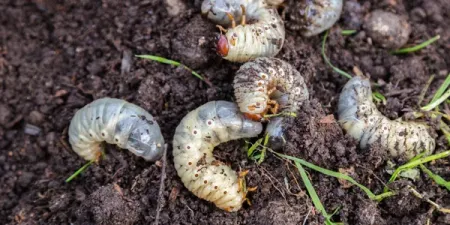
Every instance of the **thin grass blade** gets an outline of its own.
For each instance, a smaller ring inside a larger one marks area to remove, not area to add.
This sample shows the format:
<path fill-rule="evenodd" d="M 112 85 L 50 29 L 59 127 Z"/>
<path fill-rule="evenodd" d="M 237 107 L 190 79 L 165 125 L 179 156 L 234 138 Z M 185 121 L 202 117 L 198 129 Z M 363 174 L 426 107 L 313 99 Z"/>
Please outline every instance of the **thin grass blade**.
<path fill-rule="evenodd" d="M 391 182 L 395 181 L 398 176 L 402 171 L 414 168 L 420 165 L 420 164 L 424 164 L 431 161 L 443 158 L 450 156 L 450 150 L 446 150 L 448 151 L 441 152 L 436 154 L 421 158 L 416 158 L 418 159 L 409 162 L 397 168 L 391 176 L 391 177 L 388 182 L 388 184 L 393 183 Z M 385 187 L 384 192 L 386 192 L 388 191 L 387 187 Z"/>
<path fill-rule="evenodd" d="M 440 176 L 436 174 L 435 174 L 430 170 L 427 168 L 422 164 L 420 164 L 421 169 L 431 178 L 439 185 L 445 187 L 449 192 L 450 190 L 450 182 L 448 181 L 447 181 Z"/>
<path fill-rule="evenodd" d="M 174 61 L 163 57 L 151 55 L 136 55 L 136 57 L 145 59 L 149 59 L 158 62 L 171 65 L 178 66 L 183 65 L 180 62 Z"/>
<path fill-rule="evenodd" d="M 257 148 L 262 143 L 263 139 L 264 138 L 262 138 L 258 139 L 254 144 L 251 144 L 253 145 L 249 147 L 251 148 L 248 148 L 247 152 L 247 156 L 250 157 L 252 156 L 254 152 Z M 249 141 L 248 143 L 250 143 Z"/>
<path fill-rule="evenodd" d="M 397 50 L 391 52 L 391 54 L 403 54 L 410 53 L 421 50 L 422 49 L 440 39 L 440 35 L 438 35 L 422 43 L 415 46 L 410 47 Z"/>
<path fill-rule="evenodd" d="M 376 195 L 366 187 L 362 185 L 357 182 L 351 177 L 347 175 L 320 167 L 301 159 L 279 153 L 273 152 L 274 153 L 279 156 L 293 161 L 298 163 L 309 168 L 317 171 L 326 175 L 334 177 L 339 179 L 343 179 L 357 186 L 363 190 L 368 196 L 368 197 L 372 199 L 376 199 Z"/>
<path fill-rule="evenodd" d="M 420 106 L 429 88 L 429 87 L 434 79 L 435 75 L 433 75 L 435 74 L 431 75 L 424 87 L 419 96 L 418 104 L 416 105 Z"/>
<path fill-rule="evenodd" d="M 324 35 L 324 36 L 322 44 L 322 55 L 325 62 L 336 72 L 349 79 L 353 78 L 352 77 L 351 75 L 340 69 L 336 67 L 331 63 L 326 54 L 326 41 L 328 37 L 329 31 L 328 29 Z"/>
<path fill-rule="evenodd" d="M 341 34 L 345 36 L 354 34 L 358 31 L 356 30 L 343 30 L 342 29 Z"/>
<path fill-rule="evenodd" d="M 65 180 L 66 183 L 68 183 L 79 175 L 89 167 L 95 160 L 92 160 L 90 161 L 84 165 L 70 176 L 70 177 Z"/>
<path fill-rule="evenodd" d="M 443 102 L 447 100 L 450 96 L 450 89 L 448 89 L 444 94 L 433 102 L 421 108 L 424 111 L 430 111 L 438 106 Z"/>
<path fill-rule="evenodd" d="M 295 162 L 295 164 L 298 169 L 304 184 L 315 207 L 318 211 L 320 211 L 327 221 L 332 222 L 330 221 L 330 217 L 326 211 L 317 194 L 317 193 L 314 188 L 306 173 L 306 172 L 302 166 L 299 162 Z"/>
<path fill-rule="evenodd" d="M 450 83 L 450 74 L 448 74 L 446 78 L 442 84 L 436 92 L 431 101 L 429 102 L 432 103 L 434 102 L 442 96 L 445 91 L 449 87 Z"/>

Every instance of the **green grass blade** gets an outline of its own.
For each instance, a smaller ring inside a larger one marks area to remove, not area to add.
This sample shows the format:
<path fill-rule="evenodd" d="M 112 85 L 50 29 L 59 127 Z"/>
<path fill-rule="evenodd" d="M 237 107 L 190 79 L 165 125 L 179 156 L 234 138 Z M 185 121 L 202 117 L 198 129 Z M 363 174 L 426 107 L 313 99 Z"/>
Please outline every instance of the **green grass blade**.
<path fill-rule="evenodd" d="M 426 94 L 429 88 L 429 87 L 434 79 L 435 75 L 433 75 L 435 74 L 431 75 L 421 92 L 419 96 L 419 99 L 417 105 L 420 106 L 425 97 Z"/>
<path fill-rule="evenodd" d="M 268 133 L 267 133 L 264 138 L 263 147 L 263 149 L 261 151 L 260 157 L 261 156 L 257 162 L 258 166 L 259 165 L 264 161 L 266 154 L 267 145 L 269 140 L 269 136 L 270 137 Z"/>
<path fill-rule="evenodd" d="M 257 162 L 255 162 L 259 165 L 264 161 L 266 154 L 266 150 L 264 147 L 261 151 L 260 155 L 258 156 L 260 156 Z"/>
<path fill-rule="evenodd" d="M 254 152 L 257 148 L 262 143 L 263 139 L 264 138 L 261 138 L 259 139 L 251 146 L 250 147 L 247 151 L 247 156 L 250 158 L 253 154 Z"/>
<path fill-rule="evenodd" d="M 297 117 L 297 114 L 294 112 L 280 112 L 282 113 L 274 114 L 266 114 L 262 117 L 267 118 L 269 118 L 281 116 L 296 117 Z"/>
<path fill-rule="evenodd" d="M 384 105 L 385 105 L 387 101 L 385 96 L 378 92 L 373 92 L 372 95 L 373 100 L 377 102 L 377 103 L 381 103 L 380 102 Z"/>
<path fill-rule="evenodd" d="M 263 144 L 264 147 L 267 146 L 269 139 L 270 135 L 267 133 L 265 136 Z"/>
<path fill-rule="evenodd" d="M 408 163 L 418 160 L 418 159 L 423 157 L 425 154 L 425 152 L 421 153 L 415 156 L 406 163 Z"/>
<path fill-rule="evenodd" d="M 440 35 L 436 35 L 436 36 L 422 43 L 415 46 L 410 47 L 397 50 L 391 52 L 391 54 L 402 54 L 411 53 L 422 49 L 436 41 L 440 39 Z"/>
<path fill-rule="evenodd" d="M 414 168 L 422 164 L 435 160 L 443 158 L 450 156 L 450 150 L 448 150 L 443 152 L 432 155 L 414 160 L 407 163 L 397 168 L 391 176 L 391 177 L 388 182 L 388 184 L 391 183 L 396 180 L 396 179 L 401 172 L 406 170 Z M 386 192 L 388 191 L 387 187 L 385 187 L 384 192 Z"/>
<path fill-rule="evenodd" d="M 335 177 L 335 178 L 347 180 L 349 182 L 357 186 L 361 189 L 367 194 L 369 198 L 373 199 L 377 199 L 377 197 L 371 190 L 366 187 L 362 185 L 357 182 L 351 177 L 347 175 L 320 167 L 301 159 L 294 157 L 275 152 L 272 152 L 275 154 L 283 158 L 288 159 L 314 170 L 329 176 Z"/>
<path fill-rule="evenodd" d="M 65 180 L 66 183 L 68 183 L 84 171 L 96 160 L 92 160 L 90 161 L 84 165 L 70 176 L 70 177 Z"/>
<path fill-rule="evenodd" d="M 252 156 L 251 159 L 254 160 L 259 160 L 261 158 L 261 154 L 257 154 L 259 155 Z"/>
<path fill-rule="evenodd" d="M 313 186 L 306 173 L 306 172 L 302 166 L 299 162 L 295 162 L 295 164 L 299 171 L 304 184 L 315 207 L 325 218 L 327 222 L 327 224 L 332 224 L 331 220 L 330 222 L 330 217 L 326 211 L 317 194 Z"/>
<path fill-rule="evenodd" d="M 326 41 L 328 37 L 329 30 L 328 29 L 324 35 L 324 36 L 322 44 L 322 55 L 325 62 L 336 72 L 349 79 L 353 78 L 352 77 L 351 75 L 340 69 L 334 66 L 330 61 L 326 55 Z"/>
<path fill-rule="evenodd" d="M 435 174 L 430 170 L 427 168 L 422 164 L 420 164 L 421 169 L 431 178 L 439 185 L 444 187 L 448 190 L 450 191 L 450 182 L 447 181 L 440 176 L 436 174 Z"/>
<path fill-rule="evenodd" d="M 450 145 L 450 129 L 447 124 L 443 121 L 441 119 L 440 125 L 440 129 L 444 134 L 444 136 L 446 137 L 449 147 Z"/>
<path fill-rule="evenodd" d="M 431 104 L 438 100 L 442 96 L 449 86 L 450 84 L 450 74 L 448 74 L 447 77 L 443 83 L 436 92 L 429 104 Z"/>
<path fill-rule="evenodd" d="M 345 36 L 354 34 L 358 31 L 356 30 L 343 30 L 342 29 L 341 34 Z"/>
<path fill-rule="evenodd" d="M 136 57 L 140 58 L 147 59 L 162 63 L 171 65 L 178 66 L 183 65 L 179 62 L 175 61 L 165 58 L 157 56 L 151 55 L 136 55 Z"/>
<path fill-rule="evenodd" d="M 340 211 L 341 207 L 340 205 L 339 207 L 338 207 L 331 213 L 330 217 L 334 216 L 335 215 Z"/>
<path fill-rule="evenodd" d="M 191 72 L 193 75 L 202 80 L 204 80 L 204 78 L 199 74 L 193 70 L 185 66 L 184 67 L 184 68 Z"/>
<path fill-rule="evenodd" d="M 191 72 L 191 74 L 203 81 L 211 87 L 213 87 L 213 84 L 207 79 L 206 79 L 195 71 L 183 64 L 179 62 L 162 57 L 158 56 L 150 55 L 135 55 L 136 57 L 146 59 L 152 60 L 157 62 L 171 65 L 175 66 L 182 67 L 190 72 Z"/>
<path fill-rule="evenodd" d="M 448 89 L 444 94 L 433 102 L 421 108 L 424 111 L 430 111 L 438 106 L 443 102 L 447 100 L 450 96 L 450 89 Z"/>

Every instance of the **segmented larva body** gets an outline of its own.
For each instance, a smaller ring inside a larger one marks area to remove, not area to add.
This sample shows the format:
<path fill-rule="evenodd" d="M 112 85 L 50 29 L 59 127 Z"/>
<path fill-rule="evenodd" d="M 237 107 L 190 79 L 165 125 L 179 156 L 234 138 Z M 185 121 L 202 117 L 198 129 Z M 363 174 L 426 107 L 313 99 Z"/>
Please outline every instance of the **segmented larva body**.
<path fill-rule="evenodd" d="M 313 36 L 318 34 L 332 27 L 337 21 L 340 17 L 342 11 L 343 5 L 343 0 L 306 0 L 303 7 L 304 19 L 301 26 L 302 28 L 302 35 L 307 36 Z"/>
<path fill-rule="evenodd" d="M 173 141 L 173 152 L 175 167 L 179 176 L 187 189 L 198 197 L 214 203 L 219 208 L 229 211 L 236 211 L 240 209 L 245 198 L 246 193 L 240 189 L 239 180 L 236 172 L 228 166 L 214 158 L 213 153 L 213 148 L 221 143 L 236 139 L 254 137 L 261 133 L 263 127 L 260 123 L 245 119 L 234 103 L 225 101 L 213 101 L 205 104 L 187 114 L 182 120 L 176 129 Z"/>
<path fill-rule="evenodd" d="M 363 149 L 374 143 L 378 143 L 383 147 L 389 150 L 389 154 L 395 158 L 410 159 L 420 153 L 430 154 L 434 151 L 435 145 L 435 141 L 430 135 L 427 130 L 427 126 L 419 123 L 411 122 L 402 122 L 390 120 L 379 112 L 372 100 L 372 93 L 369 80 L 361 77 L 354 77 L 345 85 L 340 95 L 338 106 L 338 110 L 339 122 L 344 129 L 354 138 L 360 142 L 360 147 Z"/>
<path fill-rule="evenodd" d="M 291 112 L 295 113 L 299 110 L 300 106 L 306 102 L 310 96 L 304 80 L 300 73 L 290 64 L 282 60 L 275 58 L 260 58 L 243 64 L 238 71 L 234 79 L 234 92 L 236 100 L 241 112 L 245 113 L 247 117 L 257 120 L 261 119 L 264 114 L 269 110 L 275 113 Z M 275 118 L 270 121 L 267 130 L 270 136 L 276 138 L 282 138 L 282 132 L 279 127 L 282 125 L 281 118 Z"/>
<path fill-rule="evenodd" d="M 266 3 L 271 6 L 277 6 L 281 5 L 284 1 L 285 0 L 265 0 Z"/>
<path fill-rule="evenodd" d="M 136 105 L 120 99 L 108 98 L 103 98 L 94 101 L 77 111 L 70 124 L 69 131 L 69 141 L 74 151 L 86 160 L 95 160 L 100 156 L 103 148 L 102 143 L 106 142 L 110 144 L 115 144 L 121 148 L 127 149 L 136 155 L 142 157 L 146 160 L 150 161 L 154 161 L 160 158 L 164 149 L 164 140 L 158 124 L 154 119 L 147 111 Z"/>
<path fill-rule="evenodd" d="M 217 51 L 224 59 L 235 62 L 245 62 L 260 57 L 271 57 L 276 55 L 281 49 L 284 43 L 285 37 L 285 29 L 284 24 L 276 9 L 272 4 L 279 4 L 280 0 L 271 0 L 267 2 L 263 0 L 205 0 L 202 5 L 202 13 L 216 23 L 229 27 L 224 34 L 219 36 L 217 44 Z M 230 19 L 229 14 L 240 25 L 233 27 L 233 21 Z M 243 18 L 243 9 L 245 9 L 245 18 Z M 246 24 L 248 20 L 252 24 Z"/>

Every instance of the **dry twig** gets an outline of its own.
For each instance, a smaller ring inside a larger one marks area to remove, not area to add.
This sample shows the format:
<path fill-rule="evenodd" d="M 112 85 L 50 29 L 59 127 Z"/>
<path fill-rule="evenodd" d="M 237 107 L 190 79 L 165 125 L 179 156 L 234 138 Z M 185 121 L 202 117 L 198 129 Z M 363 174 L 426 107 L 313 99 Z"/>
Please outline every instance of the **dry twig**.
<path fill-rule="evenodd" d="M 160 212 L 164 204 L 164 198 L 163 193 L 165 185 L 164 184 L 166 176 L 166 172 L 167 156 L 166 158 L 167 152 L 167 145 L 166 143 L 164 150 L 163 156 L 162 157 L 162 161 L 163 165 L 162 166 L 160 180 L 160 184 L 158 196 L 158 204 L 156 212 L 157 212 L 156 215 L 154 225 L 158 225 L 160 216 Z"/>

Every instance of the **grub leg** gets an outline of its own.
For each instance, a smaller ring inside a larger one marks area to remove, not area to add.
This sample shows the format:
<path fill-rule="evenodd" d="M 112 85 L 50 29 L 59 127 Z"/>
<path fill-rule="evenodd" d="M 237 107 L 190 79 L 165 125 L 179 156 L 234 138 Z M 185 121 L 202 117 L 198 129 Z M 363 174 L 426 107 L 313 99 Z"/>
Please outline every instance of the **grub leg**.
<path fill-rule="evenodd" d="M 245 7 L 244 5 L 240 5 L 242 10 L 242 12 L 241 25 L 246 25 L 246 12 Z"/>
<path fill-rule="evenodd" d="M 277 114 L 279 109 L 279 103 L 277 101 L 273 100 L 269 100 L 268 103 L 270 106 L 270 110 L 272 113 L 273 114 Z"/>
<path fill-rule="evenodd" d="M 220 31 L 221 35 L 223 31 L 224 34 L 225 33 L 227 33 L 227 29 L 226 29 L 220 25 L 216 25 L 216 26 Z"/>
<path fill-rule="evenodd" d="M 231 27 L 234 28 L 236 27 L 236 22 L 232 14 L 228 12 L 226 13 L 231 22 Z"/>

